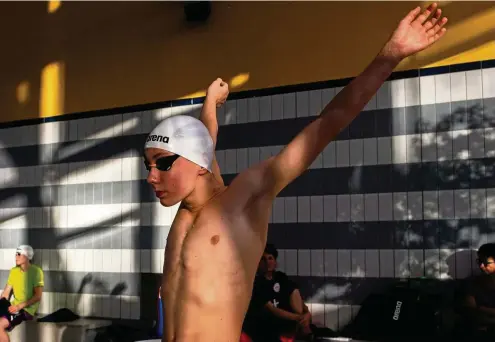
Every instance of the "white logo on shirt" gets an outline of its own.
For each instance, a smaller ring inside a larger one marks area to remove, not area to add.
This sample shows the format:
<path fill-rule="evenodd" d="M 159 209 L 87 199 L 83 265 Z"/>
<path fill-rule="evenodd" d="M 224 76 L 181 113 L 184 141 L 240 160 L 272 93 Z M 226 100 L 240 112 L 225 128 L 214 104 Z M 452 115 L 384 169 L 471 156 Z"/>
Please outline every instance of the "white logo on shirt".
<path fill-rule="evenodd" d="M 280 285 L 278 282 L 274 284 L 273 289 L 274 291 L 278 293 L 280 290 Z"/>

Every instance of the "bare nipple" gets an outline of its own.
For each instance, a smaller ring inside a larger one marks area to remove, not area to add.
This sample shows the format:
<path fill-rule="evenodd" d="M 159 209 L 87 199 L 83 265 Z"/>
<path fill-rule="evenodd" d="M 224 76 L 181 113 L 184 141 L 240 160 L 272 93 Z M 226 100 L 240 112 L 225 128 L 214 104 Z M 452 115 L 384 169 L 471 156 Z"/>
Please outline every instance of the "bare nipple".
<path fill-rule="evenodd" d="M 220 239 L 219 235 L 215 235 L 211 237 L 210 241 L 212 245 L 214 245 L 218 244 L 218 243 Z"/>

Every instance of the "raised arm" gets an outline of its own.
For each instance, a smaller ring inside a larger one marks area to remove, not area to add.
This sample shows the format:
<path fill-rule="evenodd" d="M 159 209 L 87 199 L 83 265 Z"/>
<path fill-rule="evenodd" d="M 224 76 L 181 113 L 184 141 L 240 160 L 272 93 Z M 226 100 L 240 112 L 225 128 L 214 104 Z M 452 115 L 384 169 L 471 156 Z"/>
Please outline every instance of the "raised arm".
<path fill-rule="evenodd" d="M 338 135 L 340 131 L 351 123 L 375 94 L 397 65 L 406 57 L 426 48 L 441 38 L 447 30 L 443 27 L 447 21 L 446 17 L 441 18 L 441 11 L 435 3 L 421 13 L 421 9 L 417 7 L 401 20 L 398 26 L 380 52 L 367 68 L 339 93 L 334 98 L 323 110 L 320 116 L 302 130 L 281 152 L 266 163 L 260 168 L 264 174 L 258 178 L 265 180 L 260 190 L 262 195 L 274 197 L 286 186 L 306 170 L 329 143 Z"/>
<path fill-rule="evenodd" d="M 217 138 L 218 132 L 217 109 L 219 107 L 225 102 L 229 93 L 228 84 L 222 81 L 222 79 L 218 78 L 209 86 L 203 105 L 201 113 L 199 118 L 207 128 L 213 140 L 214 148 L 216 147 Z M 223 185 L 223 181 L 218 163 L 215 156 L 214 157 L 212 171 L 216 179 Z"/>

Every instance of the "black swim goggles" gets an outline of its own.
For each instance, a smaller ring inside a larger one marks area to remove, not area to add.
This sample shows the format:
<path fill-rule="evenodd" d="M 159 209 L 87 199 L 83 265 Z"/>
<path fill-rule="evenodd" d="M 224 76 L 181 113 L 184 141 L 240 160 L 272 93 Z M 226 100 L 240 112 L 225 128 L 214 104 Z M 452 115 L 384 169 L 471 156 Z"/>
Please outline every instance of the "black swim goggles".
<path fill-rule="evenodd" d="M 149 164 L 146 160 L 144 161 L 145 167 L 149 172 L 153 166 L 154 167 L 160 171 L 168 171 L 172 168 L 173 163 L 181 156 L 177 154 L 174 155 L 161 157 L 157 159 L 156 158 L 155 164 Z"/>

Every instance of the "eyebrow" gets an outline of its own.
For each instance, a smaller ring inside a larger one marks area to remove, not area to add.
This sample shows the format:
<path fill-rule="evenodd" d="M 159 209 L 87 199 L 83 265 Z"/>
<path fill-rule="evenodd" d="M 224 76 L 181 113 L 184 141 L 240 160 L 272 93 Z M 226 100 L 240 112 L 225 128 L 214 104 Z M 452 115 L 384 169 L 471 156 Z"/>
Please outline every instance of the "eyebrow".
<path fill-rule="evenodd" d="M 153 160 L 158 159 L 156 158 L 160 156 L 164 153 L 162 152 L 158 152 L 152 156 L 151 160 Z M 145 154 L 143 152 L 143 157 L 146 162 L 148 162 L 148 159 L 147 159 Z"/>

